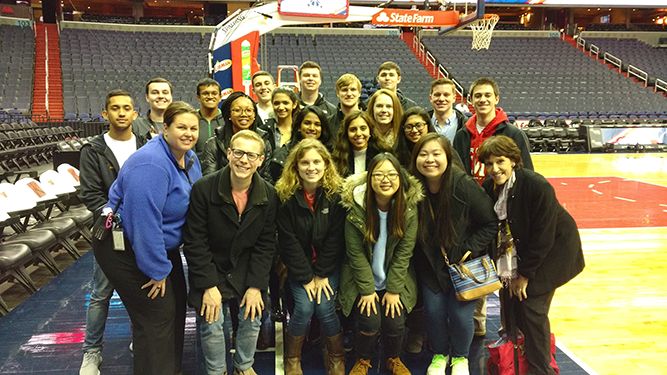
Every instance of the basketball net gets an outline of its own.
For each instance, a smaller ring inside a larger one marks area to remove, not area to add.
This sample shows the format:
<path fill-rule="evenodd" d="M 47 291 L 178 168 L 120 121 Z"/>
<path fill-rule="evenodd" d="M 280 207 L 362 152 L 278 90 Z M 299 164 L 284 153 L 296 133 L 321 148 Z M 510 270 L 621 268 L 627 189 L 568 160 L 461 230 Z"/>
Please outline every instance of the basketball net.
<path fill-rule="evenodd" d="M 495 26 L 499 20 L 499 16 L 495 14 L 487 14 L 482 18 L 470 23 L 470 26 L 473 32 L 472 49 L 480 50 L 481 48 L 487 49 L 489 48 L 493 30 Z"/>

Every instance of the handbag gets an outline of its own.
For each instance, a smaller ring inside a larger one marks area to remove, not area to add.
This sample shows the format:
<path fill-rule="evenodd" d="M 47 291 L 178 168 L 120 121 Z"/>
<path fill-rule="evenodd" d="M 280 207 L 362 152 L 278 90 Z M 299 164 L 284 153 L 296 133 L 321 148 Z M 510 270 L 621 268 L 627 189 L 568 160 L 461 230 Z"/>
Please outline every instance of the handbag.
<path fill-rule="evenodd" d="M 488 254 L 482 256 L 471 260 L 465 261 L 471 253 L 469 250 L 457 264 L 450 264 L 447 256 L 444 247 L 440 247 L 445 259 L 453 286 L 455 290 L 457 300 L 462 301 L 472 301 L 478 299 L 501 289 L 502 285 L 497 275 L 495 265 Z"/>
<path fill-rule="evenodd" d="M 525 346 L 523 336 L 519 336 L 517 341 L 518 361 L 518 370 L 519 374 L 515 373 L 514 345 L 509 336 L 506 334 L 498 340 L 488 345 L 488 348 L 491 355 L 487 364 L 487 375 L 525 375 L 530 370 L 530 366 L 525 355 Z M 556 374 L 561 374 L 554 357 L 556 347 L 554 334 L 552 332 L 551 337 L 551 364 Z"/>

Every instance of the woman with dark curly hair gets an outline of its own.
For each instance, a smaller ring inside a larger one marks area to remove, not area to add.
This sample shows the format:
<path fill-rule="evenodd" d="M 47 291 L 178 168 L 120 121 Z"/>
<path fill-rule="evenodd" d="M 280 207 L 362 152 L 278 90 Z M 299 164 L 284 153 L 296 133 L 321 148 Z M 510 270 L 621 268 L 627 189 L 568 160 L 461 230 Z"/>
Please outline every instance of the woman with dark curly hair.
<path fill-rule="evenodd" d="M 358 111 L 354 111 L 346 115 L 336 137 L 333 154 L 333 161 L 340 175 L 344 177 L 354 174 L 365 172 L 371 160 L 379 153 L 391 150 L 378 135 L 375 129 L 375 124 L 372 118 L 367 112 Z"/>

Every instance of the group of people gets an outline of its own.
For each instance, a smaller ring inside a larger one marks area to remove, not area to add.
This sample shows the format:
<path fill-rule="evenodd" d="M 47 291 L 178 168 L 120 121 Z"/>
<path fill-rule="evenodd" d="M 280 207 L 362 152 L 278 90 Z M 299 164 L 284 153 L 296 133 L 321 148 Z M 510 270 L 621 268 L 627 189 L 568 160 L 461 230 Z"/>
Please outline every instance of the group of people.
<path fill-rule="evenodd" d="M 548 312 L 555 290 L 582 271 L 584 262 L 576 223 L 557 200 L 549 181 L 534 172 L 526 136 L 508 120 L 499 104 L 498 84 L 488 78 L 479 78 L 470 87 L 470 101 L 476 113 L 469 119 L 453 107 L 457 96 L 452 80 L 436 79 L 430 89 L 431 112 L 419 107 L 396 87 L 401 80 L 400 67 L 391 61 L 381 65 L 376 78 L 382 87 L 365 103 L 360 102 L 361 83 L 353 74 L 345 74 L 335 83 L 339 106 L 331 105 L 319 91 L 323 71 L 310 60 L 299 67 L 300 91 L 277 86 L 269 73 L 261 71 L 252 76 L 252 89 L 258 100 L 236 91 L 222 101 L 219 83 L 207 78 L 196 85 L 200 109 L 171 100 L 171 85 L 160 77 L 146 84 L 146 98 L 152 110 L 138 120 L 130 94 L 118 89 L 108 93 L 103 114 L 110 124 L 108 132 L 97 137 L 81 150 L 81 200 L 97 215 L 114 215 L 113 234 L 92 243 L 95 256 L 93 290 L 88 308 L 82 374 L 99 374 L 108 301 L 116 289 L 132 321 L 135 374 L 181 374 L 186 304 L 195 309 L 207 374 L 251 374 L 263 313 L 268 304 L 279 305 L 280 287 L 288 297 L 284 303 L 290 316 L 284 336 L 284 365 L 286 375 L 302 374 L 301 351 L 316 316 L 324 347 L 324 366 L 328 374 L 345 375 L 344 327 L 354 325 L 353 347 L 356 358 L 350 374 L 367 374 L 378 342 L 382 341 L 384 364 L 393 374 L 411 374 L 400 358 L 406 326 L 419 352 L 425 336 L 434 355 L 426 374 L 443 375 L 449 366 L 453 375 L 469 374 L 468 355 L 474 335 L 485 335 L 486 300 L 458 301 L 445 263 L 490 254 L 498 263 L 498 271 L 506 290 L 503 305 L 513 304 L 517 326 L 526 338 L 526 355 L 533 374 L 552 374 Z M 232 364 L 226 361 L 233 340 L 235 348 Z M 187 261 L 188 291 L 180 251 Z M 287 274 L 275 272 L 275 264 L 283 264 Z M 510 323 L 504 316 L 503 329 Z"/>

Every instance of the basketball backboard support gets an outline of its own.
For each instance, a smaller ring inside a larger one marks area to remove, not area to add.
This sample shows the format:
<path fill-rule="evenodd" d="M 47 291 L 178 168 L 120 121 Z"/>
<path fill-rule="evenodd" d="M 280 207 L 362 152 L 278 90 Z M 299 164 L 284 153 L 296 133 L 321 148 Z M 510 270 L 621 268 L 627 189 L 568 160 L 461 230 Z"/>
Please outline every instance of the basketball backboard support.
<path fill-rule="evenodd" d="M 476 0 L 476 7 L 474 11 L 462 15 L 459 21 L 458 25 L 454 26 L 445 27 L 441 27 L 438 33 L 440 35 L 442 35 L 462 28 L 479 19 L 484 18 L 485 12 L 485 0 Z"/>

